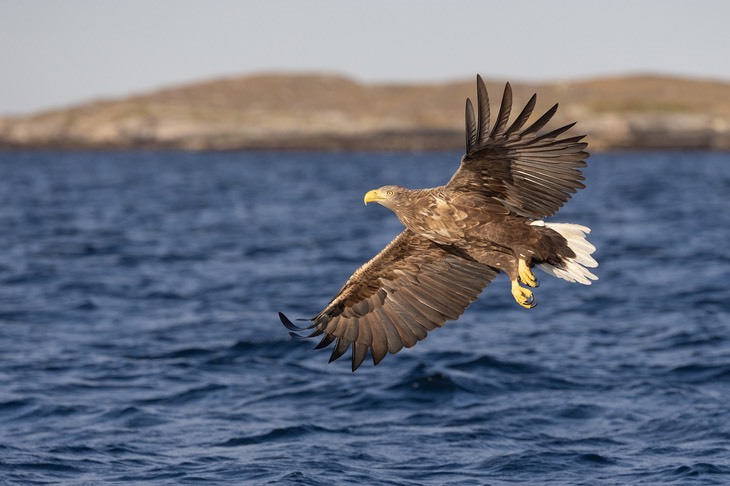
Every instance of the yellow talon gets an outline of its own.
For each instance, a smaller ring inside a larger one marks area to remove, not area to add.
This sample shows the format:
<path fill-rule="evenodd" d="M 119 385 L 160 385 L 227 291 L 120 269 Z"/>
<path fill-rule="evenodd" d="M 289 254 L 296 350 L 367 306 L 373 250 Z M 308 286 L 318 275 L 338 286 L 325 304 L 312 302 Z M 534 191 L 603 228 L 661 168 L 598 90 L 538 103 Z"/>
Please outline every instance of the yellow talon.
<path fill-rule="evenodd" d="M 529 289 L 521 287 L 516 279 L 512 283 L 512 289 L 511 287 L 512 294 L 518 304 L 526 308 L 534 308 L 537 302 L 533 294 Z"/>
<path fill-rule="evenodd" d="M 519 258 L 518 265 L 518 271 L 521 282 L 531 287 L 538 287 L 539 285 L 535 276 L 527 264 L 525 260 Z"/>

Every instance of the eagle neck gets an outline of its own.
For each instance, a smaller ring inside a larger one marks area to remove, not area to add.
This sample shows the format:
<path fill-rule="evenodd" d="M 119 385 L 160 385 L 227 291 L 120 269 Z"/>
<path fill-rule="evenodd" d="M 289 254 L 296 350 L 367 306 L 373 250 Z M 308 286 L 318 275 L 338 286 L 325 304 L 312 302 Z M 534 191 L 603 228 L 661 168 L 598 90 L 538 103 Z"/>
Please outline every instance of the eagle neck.
<path fill-rule="evenodd" d="M 404 226 L 414 233 L 421 235 L 434 241 L 446 243 L 446 240 L 450 240 L 446 234 L 442 234 L 444 229 L 438 224 L 438 220 L 442 215 L 441 213 L 448 211 L 448 203 L 441 191 L 437 188 L 408 190 L 400 199 L 398 204 L 390 208 L 396 215 Z"/>

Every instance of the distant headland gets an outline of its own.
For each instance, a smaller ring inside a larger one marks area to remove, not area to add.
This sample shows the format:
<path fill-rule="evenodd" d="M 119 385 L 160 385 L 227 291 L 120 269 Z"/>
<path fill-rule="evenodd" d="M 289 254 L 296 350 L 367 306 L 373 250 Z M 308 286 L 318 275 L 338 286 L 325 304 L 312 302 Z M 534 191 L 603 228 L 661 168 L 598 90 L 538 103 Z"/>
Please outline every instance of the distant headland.
<path fill-rule="evenodd" d="M 439 84 L 362 84 L 345 77 L 315 74 L 262 74 L 222 79 L 164 89 L 127 98 L 96 101 L 26 116 L 0 118 L 0 148 L 239 150 L 251 149 L 372 150 L 419 150 L 463 148 L 464 141 L 464 98 L 475 98 L 473 79 Z M 559 101 L 560 107 L 552 125 L 578 121 L 574 133 L 587 133 L 591 150 L 628 149 L 707 149 L 730 150 L 730 82 L 646 75 L 544 83 L 512 83 L 516 105 L 523 105 L 532 93 L 538 93 L 537 114 Z M 505 80 L 487 81 L 493 104 L 500 101 Z"/>

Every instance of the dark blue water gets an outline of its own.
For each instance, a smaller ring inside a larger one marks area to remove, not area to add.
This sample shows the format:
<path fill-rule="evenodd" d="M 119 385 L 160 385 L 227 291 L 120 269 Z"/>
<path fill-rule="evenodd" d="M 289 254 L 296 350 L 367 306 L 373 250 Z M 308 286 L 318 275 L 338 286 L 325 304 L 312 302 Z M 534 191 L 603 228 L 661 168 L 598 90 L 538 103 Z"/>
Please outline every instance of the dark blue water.
<path fill-rule="evenodd" d="M 395 217 L 382 206 L 361 204 L 364 192 L 387 182 L 419 187 L 444 183 L 455 169 L 460 154 L 134 153 L 1 153 L 0 158 L 0 482 L 23 484 L 388 484 L 392 485 L 571 484 L 730 484 L 730 153 L 642 153 L 593 156 L 587 186 L 554 219 L 592 226 L 600 280 L 590 288 L 540 275 L 539 307 L 527 311 L 514 303 L 507 278 L 499 277 L 461 319 L 434 332 L 414 348 L 352 373 L 347 358 L 327 366 L 328 351 L 311 351 L 313 343 L 291 340 L 275 315 L 280 309 L 293 317 L 310 317 L 322 308 L 356 267 L 376 253 L 401 229 Z"/>

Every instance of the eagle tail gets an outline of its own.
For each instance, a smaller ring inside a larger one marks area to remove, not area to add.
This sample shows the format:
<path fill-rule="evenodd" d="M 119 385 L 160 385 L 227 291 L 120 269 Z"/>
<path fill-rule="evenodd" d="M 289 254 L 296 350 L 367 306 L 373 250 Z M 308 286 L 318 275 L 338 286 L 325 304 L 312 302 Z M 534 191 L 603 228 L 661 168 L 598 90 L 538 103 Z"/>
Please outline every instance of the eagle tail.
<path fill-rule="evenodd" d="M 537 266 L 550 275 L 572 282 L 577 282 L 586 285 L 590 285 L 592 281 L 599 279 L 588 268 L 594 268 L 599 265 L 591 255 L 597 249 L 586 239 L 586 235 L 590 233 L 590 228 L 581 225 L 565 223 L 545 223 L 542 221 L 536 221 L 531 224 L 540 226 L 544 226 L 557 232 L 566 240 L 569 248 L 575 253 L 575 257 L 566 259 L 558 265 L 552 265 L 548 263 L 542 263 Z"/>

